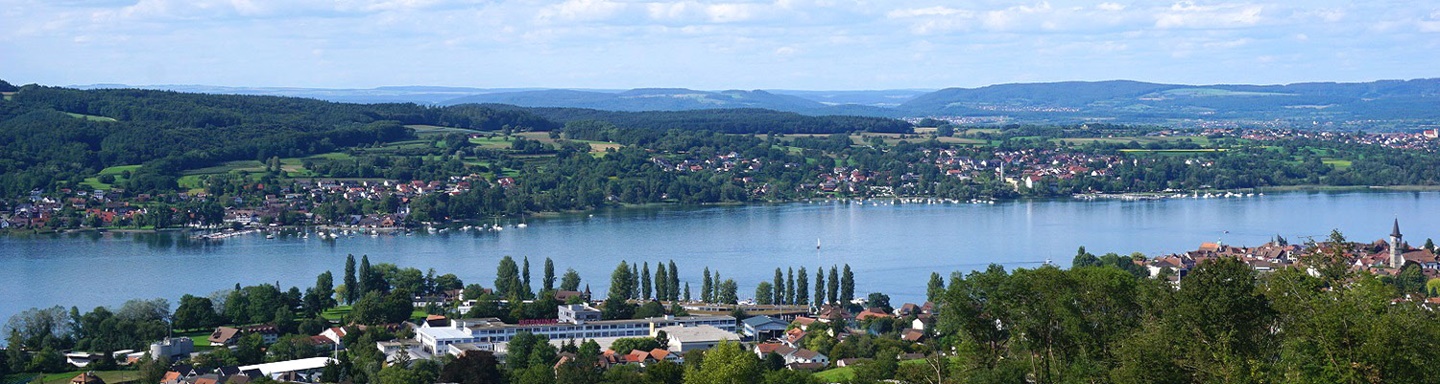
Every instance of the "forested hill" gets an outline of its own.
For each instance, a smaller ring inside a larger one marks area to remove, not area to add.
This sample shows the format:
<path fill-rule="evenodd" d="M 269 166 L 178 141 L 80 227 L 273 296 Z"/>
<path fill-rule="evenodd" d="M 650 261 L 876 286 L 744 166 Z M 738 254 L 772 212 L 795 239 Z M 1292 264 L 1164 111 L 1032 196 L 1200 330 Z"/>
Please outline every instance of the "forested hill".
<path fill-rule="evenodd" d="M 439 109 L 411 104 L 341 104 L 310 99 L 263 96 L 214 95 L 126 89 L 80 91 L 72 89 L 26 85 L 0 102 L 0 192 L 9 197 L 37 188 L 48 188 L 60 185 L 76 185 L 106 167 L 143 164 L 142 171 L 130 178 L 129 187 L 140 190 L 174 190 L 176 175 L 183 170 L 206 167 L 228 161 L 265 159 L 273 156 L 290 157 L 329 152 L 341 148 L 404 140 L 414 136 L 403 124 L 431 124 L 474 129 L 497 130 L 504 128 L 546 130 L 560 127 L 555 123 L 522 111 L 489 109 L 470 106 Z"/>
<path fill-rule="evenodd" d="M 405 126 L 425 126 L 484 131 L 553 131 L 572 120 L 596 120 L 627 128 L 641 128 L 661 132 L 672 129 L 707 130 L 729 133 L 829 133 L 863 131 L 909 132 L 910 124 L 897 120 L 840 116 L 815 117 L 757 109 L 624 113 L 571 109 L 531 109 L 501 105 L 424 106 L 410 103 L 350 104 L 295 97 L 204 94 L 156 90 L 124 89 L 83 90 L 32 85 L 17 88 L 0 80 L 0 92 L 6 92 L 0 103 L 0 196 L 14 196 L 36 189 L 76 186 L 108 167 L 140 165 L 134 175 L 127 175 L 127 187 L 140 191 L 174 190 L 180 173 L 233 161 L 304 157 L 351 148 L 416 139 L 414 130 Z"/>

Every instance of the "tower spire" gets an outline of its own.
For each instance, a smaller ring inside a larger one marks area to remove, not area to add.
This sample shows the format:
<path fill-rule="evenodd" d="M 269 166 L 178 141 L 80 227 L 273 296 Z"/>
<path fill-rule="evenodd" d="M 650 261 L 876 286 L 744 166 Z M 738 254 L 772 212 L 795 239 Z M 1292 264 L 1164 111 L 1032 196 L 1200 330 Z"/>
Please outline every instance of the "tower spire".
<path fill-rule="evenodd" d="M 1396 218 L 1393 225 L 1389 243 L 1390 268 L 1399 269 L 1404 265 L 1403 250 L 1401 249 L 1402 243 L 1402 235 L 1399 230 L 1398 222 L 1398 218 Z"/>

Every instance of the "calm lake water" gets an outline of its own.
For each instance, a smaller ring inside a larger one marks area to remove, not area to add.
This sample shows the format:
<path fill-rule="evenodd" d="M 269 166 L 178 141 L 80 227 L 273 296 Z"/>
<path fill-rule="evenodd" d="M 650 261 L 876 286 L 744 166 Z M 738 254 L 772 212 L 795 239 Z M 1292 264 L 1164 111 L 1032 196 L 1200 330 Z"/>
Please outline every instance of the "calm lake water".
<path fill-rule="evenodd" d="M 0 238 L 0 320 L 31 307 L 117 305 L 130 298 L 168 298 L 174 306 L 183 293 L 203 295 L 233 286 L 277 282 L 284 287 L 313 285 L 316 275 L 329 269 L 340 279 L 346 254 L 369 255 L 370 260 L 458 275 L 462 280 L 492 287 L 497 261 L 503 256 L 530 257 L 533 283 L 538 287 L 545 257 L 553 258 L 559 274 L 573 267 L 598 296 L 606 292 L 610 273 L 620 260 L 658 262 L 675 260 L 682 278 L 699 296 L 701 269 L 707 266 L 740 283 L 741 297 L 752 297 L 756 283 L 770 280 L 776 267 L 807 267 L 812 276 L 816 268 L 849 263 L 856 274 L 857 296 L 877 291 L 889 294 L 895 303 L 922 300 L 929 272 L 970 271 L 996 262 L 1010 268 L 1039 266 L 1047 258 L 1064 267 L 1081 245 L 1094 254 L 1143 252 L 1152 255 L 1195 249 L 1202 242 L 1219 240 L 1233 245 L 1259 245 L 1278 233 L 1296 243 L 1307 237 L 1322 239 L 1335 227 L 1354 241 L 1371 241 L 1388 235 L 1392 219 L 1399 218 L 1406 239 L 1417 246 L 1440 230 L 1433 215 L 1440 212 L 1440 192 L 1379 192 L 1311 193 L 1303 192 L 1230 199 L 1178 199 L 1151 201 L 1020 201 L 981 205 L 959 204 L 906 204 L 882 205 L 830 202 L 722 207 L 673 207 L 603 210 L 590 214 L 528 220 L 528 228 L 508 227 L 500 232 L 342 238 L 334 242 L 295 238 L 268 240 L 256 234 L 213 243 L 198 243 L 176 235 L 97 233 L 31 238 Z"/>

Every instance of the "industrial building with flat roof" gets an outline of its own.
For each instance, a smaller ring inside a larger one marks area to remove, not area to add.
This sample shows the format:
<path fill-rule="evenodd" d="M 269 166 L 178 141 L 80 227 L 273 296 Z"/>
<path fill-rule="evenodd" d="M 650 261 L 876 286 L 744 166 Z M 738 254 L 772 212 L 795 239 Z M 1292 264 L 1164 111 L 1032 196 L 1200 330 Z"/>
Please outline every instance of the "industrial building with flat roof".
<path fill-rule="evenodd" d="M 551 340 L 577 340 L 620 337 L 649 337 L 658 329 L 671 326 L 690 327 L 708 325 L 733 334 L 736 328 L 736 318 L 727 315 L 713 316 L 671 316 L 621 320 L 594 320 L 599 311 L 584 305 L 560 306 L 561 317 L 558 321 L 517 324 L 507 324 L 496 318 L 464 319 L 450 320 L 448 325 L 440 326 L 423 325 L 416 330 L 416 339 L 425 351 L 434 354 L 443 354 L 450 350 L 449 345 L 465 343 L 508 343 L 517 333 L 522 331 L 545 336 Z"/>

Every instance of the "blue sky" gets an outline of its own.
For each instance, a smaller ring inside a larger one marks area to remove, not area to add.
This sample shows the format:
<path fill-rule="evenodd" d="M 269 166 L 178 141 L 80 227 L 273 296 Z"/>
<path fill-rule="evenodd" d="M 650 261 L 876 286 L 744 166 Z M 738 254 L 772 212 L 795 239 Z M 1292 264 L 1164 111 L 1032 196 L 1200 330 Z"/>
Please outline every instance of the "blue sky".
<path fill-rule="evenodd" d="M 868 0 L 678 1 L 571 0 L 563 1 L 447 0 L 0 0 L 0 77 L 15 83 L 70 84 L 121 83 L 136 85 L 179 84 L 361 88 L 390 85 L 601 88 L 682 87 L 701 89 L 871 89 L 968 87 L 1017 82 L 1124 79 L 1187 84 L 1355 81 L 1440 77 L 1440 2 L 1429 0 L 1381 0 L 1354 2 L 1324 0 L 1190 1 L 928 1 Z"/>

